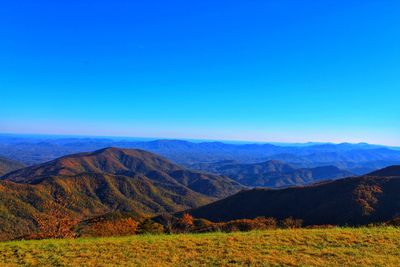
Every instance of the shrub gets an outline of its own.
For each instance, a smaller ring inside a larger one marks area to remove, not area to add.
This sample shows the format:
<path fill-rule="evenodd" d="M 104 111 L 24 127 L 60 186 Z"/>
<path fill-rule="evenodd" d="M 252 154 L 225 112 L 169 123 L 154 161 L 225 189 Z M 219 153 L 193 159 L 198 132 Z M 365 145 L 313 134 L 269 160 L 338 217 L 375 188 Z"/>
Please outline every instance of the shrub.
<path fill-rule="evenodd" d="M 387 224 L 393 226 L 400 227 L 400 216 L 395 216 L 397 217 L 394 217 L 391 221 L 387 222 Z"/>
<path fill-rule="evenodd" d="M 167 233 L 174 233 L 174 224 L 175 224 L 177 220 L 178 219 L 170 214 L 166 213 L 164 214 L 162 214 L 152 219 L 155 222 L 161 224 L 164 228 L 164 232 Z"/>
<path fill-rule="evenodd" d="M 269 229 L 275 229 L 277 225 L 276 220 L 272 218 L 268 218 L 261 217 L 254 219 L 246 219 L 236 220 L 228 222 L 223 225 L 223 230 L 227 232 L 242 231 L 262 230 Z"/>
<path fill-rule="evenodd" d="M 135 235 L 138 231 L 138 227 L 139 223 L 131 218 L 120 218 L 122 219 L 108 220 L 102 220 L 91 222 L 88 226 L 83 228 L 80 232 L 80 236 L 91 237 L 101 237 L 118 236 L 122 236 Z"/>
<path fill-rule="evenodd" d="M 299 219 L 294 219 L 292 216 L 281 221 L 281 227 L 284 228 L 290 229 L 301 228 L 303 224 L 303 221 Z"/>
<path fill-rule="evenodd" d="M 138 229 L 138 233 L 141 234 L 159 234 L 164 233 L 164 226 L 150 219 L 146 219 L 140 223 Z"/>
<path fill-rule="evenodd" d="M 194 227 L 195 228 L 197 229 L 209 227 L 213 225 L 214 223 L 205 219 L 194 219 L 193 223 Z"/>
<path fill-rule="evenodd" d="M 185 233 L 193 231 L 195 231 L 194 223 L 194 219 L 190 214 L 186 213 L 184 213 L 182 217 L 177 219 L 173 222 L 173 227 L 172 232 L 175 233 Z"/>
<path fill-rule="evenodd" d="M 193 222 L 194 218 L 190 215 L 191 214 L 185 213 L 182 218 L 181 220 L 182 224 L 186 225 L 188 227 L 192 227 L 194 223 Z"/>
<path fill-rule="evenodd" d="M 243 219 L 220 223 L 213 223 L 206 220 L 203 220 L 201 225 L 195 221 L 195 232 L 213 232 L 218 231 L 227 232 L 246 231 L 259 230 L 272 229 L 276 229 L 277 223 L 274 218 L 268 218 L 260 217 L 255 219 Z"/>

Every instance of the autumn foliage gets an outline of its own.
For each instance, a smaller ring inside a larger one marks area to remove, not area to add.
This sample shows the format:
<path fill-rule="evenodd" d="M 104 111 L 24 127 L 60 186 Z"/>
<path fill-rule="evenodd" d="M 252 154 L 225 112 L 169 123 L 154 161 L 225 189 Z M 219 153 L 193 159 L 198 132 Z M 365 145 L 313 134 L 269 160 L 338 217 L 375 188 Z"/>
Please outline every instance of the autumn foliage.
<path fill-rule="evenodd" d="M 30 234 L 26 238 L 33 239 L 49 239 L 70 238 L 74 238 L 78 236 L 75 229 L 80 220 L 80 218 L 76 216 L 72 216 L 68 211 L 67 206 L 67 200 L 56 199 L 56 201 L 49 201 L 44 204 L 45 209 L 49 211 L 46 213 L 39 213 L 34 215 L 34 218 L 38 227 L 38 231 Z"/>
<path fill-rule="evenodd" d="M 191 230 L 192 230 L 194 223 L 194 219 L 190 214 L 186 213 L 184 213 L 181 219 L 179 219 L 177 226 L 178 230 L 179 229 L 183 232 L 188 232 Z"/>
<path fill-rule="evenodd" d="M 190 232 L 194 233 L 217 232 L 226 232 L 247 231 L 258 230 L 273 229 L 277 228 L 278 224 L 274 218 L 270 218 L 260 217 L 253 219 L 245 219 L 237 220 L 226 222 L 212 222 L 208 220 L 204 219 L 199 219 L 192 217 L 190 214 L 184 213 L 181 218 L 177 218 L 169 215 L 164 215 L 157 218 L 156 219 L 159 223 L 163 224 L 166 233 L 185 233 Z"/>
<path fill-rule="evenodd" d="M 378 199 L 379 195 L 383 193 L 382 188 L 378 185 L 373 184 L 361 183 L 362 184 L 358 185 L 353 194 L 354 194 L 355 200 L 359 205 L 361 210 L 362 215 L 365 216 L 371 215 L 375 210 L 375 206 L 378 202 Z"/>
<path fill-rule="evenodd" d="M 27 237 L 33 239 L 65 238 L 86 237 L 98 237 L 125 236 L 141 234 L 155 234 L 170 233 L 174 234 L 185 233 L 225 232 L 246 232 L 256 230 L 263 230 L 281 228 L 298 228 L 302 227 L 302 221 L 291 217 L 277 222 L 276 218 L 260 217 L 252 219 L 242 219 L 225 222 L 212 222 L 205 219 L 198 219 L 187 213 L 182 214 L 179 218 L 168 214 L 154 218 L 132 217 L 126 214 L 114 213 L 98 217 L 83 221 L 79 221 L 76 217 L 70 216 L 65 212 L 65 206 L 61 202 L 57 203 L 48 203 L 52 205 L 51 212 L 45 214 L 41 214 L 36 217 L 39 230 L 38 232 Z"/>

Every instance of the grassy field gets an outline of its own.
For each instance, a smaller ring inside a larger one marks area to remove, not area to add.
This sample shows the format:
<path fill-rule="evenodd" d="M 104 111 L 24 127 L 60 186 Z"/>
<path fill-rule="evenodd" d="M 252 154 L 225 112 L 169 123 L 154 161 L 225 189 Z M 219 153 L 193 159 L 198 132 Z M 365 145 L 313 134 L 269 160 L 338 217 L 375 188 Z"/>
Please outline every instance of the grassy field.
<path fill-rule="evenodd" d="M 363 228 L 355 229 L 345 228 L 323 229 L 274 230 L 245 233 L 234 233 L 228 234 L 218 233 L 195 235 L 179 235 L 137 236 L 116 238 L 61 240 L 24 241 L 0 243 L 0 266 L 34 265 L 47 266 L 108 266 L 112 265 L 129 266 L 277 266 L 285 265 L 298 266 L 400 266 L 400 228 Z"/>

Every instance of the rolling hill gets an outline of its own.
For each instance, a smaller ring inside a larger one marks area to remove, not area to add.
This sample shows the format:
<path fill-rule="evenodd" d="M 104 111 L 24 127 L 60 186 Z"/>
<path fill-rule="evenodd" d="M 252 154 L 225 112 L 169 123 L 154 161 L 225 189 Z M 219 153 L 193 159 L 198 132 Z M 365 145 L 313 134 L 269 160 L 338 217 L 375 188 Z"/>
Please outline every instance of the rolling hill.
<path fill-rule="evenodd" d="M 342 178 L 352 176 L 352 173 L 338 168 L 334 166 L 324 166 L 313 168 L 295 168 L 292 166 L 280 161 L 272 160 L 267 162 L 252 164 L 240 164 L 230 161 L 225 161 L 210 165 L 208 167 L 210 171 L 228 176 L 244 185 L 254 187 L 268 187 L 275 188 L 293 186 L 309 184 L 326 180 Z"/>
<path fill-rule="evenodd" d="M 115 211 L 129 212 L 141 215 L 153 215 L 164 212 L 174 212 L 203 205 L 217 199 L 234 193 L 244 187 L 226 177 L 190 171 L 173 164 L 161 157 L 145 151 L 112 148 L 108 148 L 90 153 L 84 153 L 67 156 L 36 166 L 28 167 L 5 175 L 0 182 L 0 217 L 1 233 L 7 237 L 20 235 L 36 228 L 35 217 L 61 207 L 65 209 L 64 213 L 73 218 L 89 217 Z"/>
<path fill-rule="evenodd" d="M 117 175 L 132 177 L 139 175 L 147 177 L 154 181 L 161 181 L 175 183 L 188 188 L 196 192 L 212 197 L 219 198 L 227 196 L 240 189 L 241 185 L 225 176 L 212 175 L 185 169 L 155 154 L 141 150 L 112 148 L 106 148 L 94 152 L 86 153 L 81 153 L 67 156 L 42 164 L 29 167 L 15 171 L 4 176 L 0 179 L 21 183 L 27 183 L 34 184 L 53 176 L 71 176 L 86 173 Z"/>
<path fill-rule="evenodd" d="M 258 189 L 243 191 L 227 198 L 190 211 L 193 216 L 214 221 L 226 221 L 245 218 L 254 218 L 260 216 L 273 217 L 280 219 L 291 217 L 304 220 L 305 225 L 321 225 L 325 224 L 346 225 L 356 225 L 387 221 L 400 214 L 400 175 L 390 176 L 368 176 L 346 178 L 331 182 L 327 182 L 316 185 L 275 190 L 271 189 Z"/>
<path fill-rule="evenodd" d="M 2 157 L 0 157 L 0 176 L 16 170 L 25 167 L 25 165 L 16 161 L 12 160 Z"/>

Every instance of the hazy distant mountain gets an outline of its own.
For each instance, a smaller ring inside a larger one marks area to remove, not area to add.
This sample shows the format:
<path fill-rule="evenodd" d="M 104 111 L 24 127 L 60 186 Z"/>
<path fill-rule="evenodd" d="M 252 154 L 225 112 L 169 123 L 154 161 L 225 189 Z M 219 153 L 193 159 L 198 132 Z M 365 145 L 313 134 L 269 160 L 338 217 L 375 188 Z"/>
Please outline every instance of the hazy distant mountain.
<path fill-rule="evenodd" d="M 179 140 L 136 141 L 132 140 L 97 138 L 37 138 L 29 138 L 0 136 L 0 155 L 29 165 L 38 164 L 66 155 L 87 151 L 92 151 L 108 147 L 113 147 L 143 149 L 163 156 L 172 161 L 190 168 L 203 169 L 195 167 L 204 164 L 228 160 L 236 161 L 241 164 L 256 163 L 271 160 L 278 160 L 283 161 L 297 168 L 312 168 L 330 165 L 359 174 L 363 174 L 392 165 L 400 164 L 400 150 L 392 149 L 382 146 L 362 143 L 358 144 L 319 144 L 312 143 L 303 145 L 295 144 L 291 147 L 288 143 L 284 145 L 260 144 L 237 144 L 217 142 L 207 142 L 197 143 Z"/>
<path fill-rule="evenodd" d="M 222 174 L 228 176 L 242 184 L 247 186 L 258 187 L 285 187 L 290 186 L 303 185 L 318 182 L 325 180 L 335 179 L 352 176 L 353 174 L 347 171 L 341 170 L 334 166 L 325 166 L 313 168 L 305 168 L 297 169 L 288 164 L 278 161 L 271 160 L 266 162 L 253 164 L 241 164 L 225 162 L 225 164 L 220 162 L 216 164 L 217 166 L 213 168 L 216 173 Z"/>
<path fill-rule="evenodd" d="M 12 160 L 2 157 L 0 157 L 0 176 L 18 169 L 25 167 L 25 165 L 16 161 Z"/>
<path fill-rule="evenodd" d="M 200 207 L 189 212 L 195 217 L 208 219 L 214 221 L 225 221 L 244 218 L 254 218 L 260 216 L 273 217 L 280 219 L 291 217 L 304 220 L 306 225 L 321 224 L 356 225 L 387 221 L 400 214 L 400 175 L 392 176 L 394 170 L 398 170 L 399 166 L 376 173 L 380 176 L 368 176 L 348 178 L 311 186 L 275 190 L 269 189 L 258 189 L 243 191 L 225 199 Z M 388 171 L 389 176 L 381 176 Z"/>

